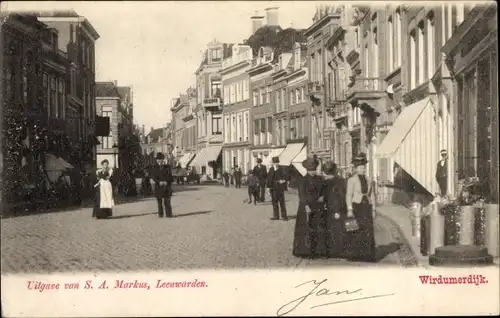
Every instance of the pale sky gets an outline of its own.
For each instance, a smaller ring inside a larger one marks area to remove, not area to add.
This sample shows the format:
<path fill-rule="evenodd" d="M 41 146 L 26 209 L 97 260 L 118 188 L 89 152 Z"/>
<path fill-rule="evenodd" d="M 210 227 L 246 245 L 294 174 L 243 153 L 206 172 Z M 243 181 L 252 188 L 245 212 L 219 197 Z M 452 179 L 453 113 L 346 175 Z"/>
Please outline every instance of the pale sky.
<path fill-rule="evenodd" d="M 279 6 L 279 23 L 283 27 L 306 28 L 311 25 L 316 6 L 320 2 L 267 2 L 263 1 L 207 2 L 184 1 L 158 2 L 139 1 L 135 2 L 21 2 L 3 2 L 1 7 L 10 10 L 61 10 L 74 9 L 78 14 L 86 17 L 101 36 L 96 43 L 96 73 L 97 81 L 108 81 L 117 80 L 119 86 L 132 86 L 133 90 L 135 123 L 158 128 L 166 124 L 170 117 L 170 101 L 195 83 L 194 73 L 201 61 L 201 57 L 206 45 L 214 39 L 229 43 L 241 42 L 252 34 L 250 17 L 257 10 L 264 15 L 264 9 L 271 6 Z"/>

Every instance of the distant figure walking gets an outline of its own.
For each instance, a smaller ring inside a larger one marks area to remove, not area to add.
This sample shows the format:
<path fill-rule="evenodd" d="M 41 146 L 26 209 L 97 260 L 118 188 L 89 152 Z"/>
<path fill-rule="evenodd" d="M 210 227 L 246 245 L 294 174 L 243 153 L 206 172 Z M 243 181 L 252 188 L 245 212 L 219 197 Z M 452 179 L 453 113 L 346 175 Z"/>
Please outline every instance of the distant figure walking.
<path fill-rule="evenodd" d="M 242 178 L 243 175 L 241 169 L 237 164 L 234 169 L 233 175 L 234 173 L 235 187 L 237 188 L 241 188 Z"/>
<path fill-rule="evenodd" d="M 265 194 L 267 175 L 267 171 L 266 166 L 262 165 L 262 159 L 258 157 L 257 161 L 257 165 L 253 168 L 253 175 L 255 175 L 259 181 L 259 200 L 262 202 L 266 201 L 265 200 Z"/>
<path fill-rule="evenodd" d="M 270 220 L 279 220 L 280 216 L 280 211 L 282 219 L 286 221 L 288 220 L 286 207 L 285 202 L 285 188 L 287 180 L 287 177 L 283 168 L 279 166 L 279 157 L 273 157 L 272 159 L 273 165 L 270 169 L 267 179 L 267 186 L 270 190 L 272 200 L 273 212 L 273 216 Z"/>
<path fill-rule="evenodd" d="M 230 182 L 230 176 L 228 172 L 226 170 L 223 174 L 224 183 L 225 187 L 229 188 Z"/>

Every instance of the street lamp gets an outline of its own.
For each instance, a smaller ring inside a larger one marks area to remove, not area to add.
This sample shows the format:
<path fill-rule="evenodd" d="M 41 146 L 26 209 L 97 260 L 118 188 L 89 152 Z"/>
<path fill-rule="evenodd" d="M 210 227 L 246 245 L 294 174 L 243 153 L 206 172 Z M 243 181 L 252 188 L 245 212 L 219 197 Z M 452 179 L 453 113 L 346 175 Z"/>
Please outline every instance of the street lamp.
<path fill-rule="evenodd" d="M 112 147 L 112 148 L 116 150 L 113 151 L 114 167 L 116 169 L 117 167 L 117 154 L 116 149 L 118 148 L 118 144 L 116 143 L 114 143 Z"/>

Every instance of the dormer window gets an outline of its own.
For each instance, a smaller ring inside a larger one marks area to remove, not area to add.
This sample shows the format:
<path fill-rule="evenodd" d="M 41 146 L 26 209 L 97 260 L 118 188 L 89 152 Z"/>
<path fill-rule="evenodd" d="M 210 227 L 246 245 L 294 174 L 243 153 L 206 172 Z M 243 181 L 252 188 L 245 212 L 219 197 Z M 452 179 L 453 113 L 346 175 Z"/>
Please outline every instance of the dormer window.
<path fill-rule="evenodd" d="M 301 56 L 300 53 L 300 45 L 298 45 L 295 47 L 294 56 L 294 70 L 296 70 L 300 69 Z"/>
<path fill-rule="evenodd" d="M 222 57 L 222 50 L 220 49 L 212 49 L 210 53 L 211 61 L 212 62 L 217 62 L 221 61 Z"/>

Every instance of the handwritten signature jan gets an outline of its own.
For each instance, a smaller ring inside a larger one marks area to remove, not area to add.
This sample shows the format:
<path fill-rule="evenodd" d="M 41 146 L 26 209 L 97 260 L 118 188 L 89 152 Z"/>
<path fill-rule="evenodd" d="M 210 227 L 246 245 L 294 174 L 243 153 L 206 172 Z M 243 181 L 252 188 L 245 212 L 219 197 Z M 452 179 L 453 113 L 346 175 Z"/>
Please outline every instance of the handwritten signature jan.
<path fill-rule="evenodd" d="M 307 286 L 311 287 L 308 293 L 281 306 L 277 311 L 277 316 L 283 316 L 292 312 L 305 302 L 308 298 L 315 299 L 321 296 L 321 300 L 327 301 L 309 307 L 311 309 L 343 303 L 358 301 L 376 298 L 387 297 L 395 295 L 394 293 L 390 294 L 381 294 L 366 296 L 362 294 L 363 289 L 361 288 L 349 290 L 330 290 L 323 285 L 329 280 L 327 278 L 320 281 L 313 280 L 307 281 L 294 287 L 297 288 Z M 347 298 L 335 299 L 334 296 L 352 296 Z"/>

